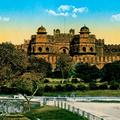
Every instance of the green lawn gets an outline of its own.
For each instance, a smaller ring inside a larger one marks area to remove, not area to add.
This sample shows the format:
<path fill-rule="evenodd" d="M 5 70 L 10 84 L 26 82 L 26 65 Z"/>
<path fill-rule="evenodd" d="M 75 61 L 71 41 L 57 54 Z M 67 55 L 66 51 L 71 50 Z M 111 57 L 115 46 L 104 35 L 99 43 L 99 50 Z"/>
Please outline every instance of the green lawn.
<path fill-rule="evenodd" d="M 46 106 L 43 107 L 39 109 L 32 110 L 31 112 L 25 114 L 25 116 L 31 119 L 32 120 L 36 120 L 36 118 L 40 118 L 40 120 L 88 120 L 85 118 L 81 117 L 78 115 L 73 113 L 66 110 L 60 109 L 56 107 Z"/>
<path fill-rule="evenodd" d="M 76 96 L 92 96 L 90 97 L 95 96 L 109 96 L 107 97 L 111 96 L 120 97 L 120 90 L 89 90 L 87 91 L 82 91 L 68 92 L 49 92 L 51 93 L 47 92 L 48 93 L 43 93 L 43 96 L 59 96 L 57 95 L 64 96 L 69 96 L 74 93 Z"/>

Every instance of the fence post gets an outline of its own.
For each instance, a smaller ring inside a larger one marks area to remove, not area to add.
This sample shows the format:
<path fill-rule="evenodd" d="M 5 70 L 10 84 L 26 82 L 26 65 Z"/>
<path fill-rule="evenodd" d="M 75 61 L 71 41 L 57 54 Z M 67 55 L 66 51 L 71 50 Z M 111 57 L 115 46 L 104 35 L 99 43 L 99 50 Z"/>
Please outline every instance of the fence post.
<path fill-rule="evenodd" d="M 56 106 L 56 101 L 54 99 L 54 106 Z"/>
<path fill-rule="evenodd" d="M 66 109 L 66 101 L 64 104 L 64 109 Z"/>
<path fill-rule="evenodd" d="M 59 109 L 59 99 L 57 102 L 57 106 Z"/>
<path fill-rule="evenodd" d="M 72 112 L 75 112 L 75 109 L 73 105 L 72 110 Z"/>
<path fill-rule="evenodd" d="M 61 100 L 61 108 L 63 108 L 63 102 Z"/>
<path fill-rule="evenodd" d="M 82 111 L 82 116 L 85 117 L 85 111 Z"/>
<path fill-rule="evenodd" d="M 77 107 L 77 112 L 79 115 L 79 109 Z"/>
<path fill-rule="evenodd" d="M 90 113 L 87 113 L 87 116 L 88 120 L 90 120 Z"/>
<path fill-rule="evenodd" d="M 70 111 L 70 105 L 68 105 L 68 111 Z"/>

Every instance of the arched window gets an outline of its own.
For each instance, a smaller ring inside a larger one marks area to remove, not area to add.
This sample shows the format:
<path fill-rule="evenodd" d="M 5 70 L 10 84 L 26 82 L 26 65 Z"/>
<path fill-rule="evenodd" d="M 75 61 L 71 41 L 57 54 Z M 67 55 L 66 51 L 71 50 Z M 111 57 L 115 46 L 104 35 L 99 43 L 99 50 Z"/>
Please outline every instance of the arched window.
<path fill-rule="evenodd" d="M 63 53 L 66 54 L 66 49 L 63 49 Z"/>
<path fill-rule="evenodd" d="M 92 46 L 90 49 L 91 53 L 92 52 L 94 51 Z"/>
<path fill-rule="evenodd" d="M 86 47 L 83 47 L 82 49 L 85 53 L 86 51 Z"/>
<path fill-rule="evenodd" d="M 42 48 L 40 47 L 37 49 L 41 52 L 42 52 Z"/>
<path fill-rule="evenodd" d="M 49 52 L 49 48 L 47 46 L 46 51 Z"/>

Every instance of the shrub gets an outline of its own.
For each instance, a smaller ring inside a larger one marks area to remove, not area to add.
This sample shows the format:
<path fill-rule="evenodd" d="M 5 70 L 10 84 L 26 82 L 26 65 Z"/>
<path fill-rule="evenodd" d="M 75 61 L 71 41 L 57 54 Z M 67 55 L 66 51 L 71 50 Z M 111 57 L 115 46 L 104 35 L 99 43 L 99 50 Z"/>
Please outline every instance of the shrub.
<path fill-rule="evenodd" d="M 77 78 L 73 78 L 71 81 L 71 83 L 78 83 L 79 82 Z"/>
<path fill-rule="evenodd" d="M 59 84 L 60 85 L 56 85 L 55 87 L 55 91 L 59 92 L 63 92 L 64 91 L 64 87 Z"/>
<path fill-rule="evenodd" d="M 100 85 L 99 84 L 99 89 L 102 90 L 108 89 L 108 83 L 106 82 L 104 83 Z"/>
<path fill-rule="evenodd" d="M 119 83 L 115 82 L 111 82 L 110 85 L 110 89 L 112 90 L 116 90 L 120 88 L 120 87 Z"/>
<path fill-rule="evenodd" d="M 97 90 L 98 88 L 97 84 L 95 82 L 91 82 L 90 84 L 89 82 L 89 89 L 92 90 Z"/>
<path fill-rule="evenodd" d="M 46 85 L 44 88 L 44 92 L 53 92 L 54 90 L 53 86 Z"/>
<path fill-rule="evenodd" d="M 72 91 L 76 90 L 76 87 L 74 85 L 70 84 L 66 84 L 65 86 L 65 90 L 68 91 Z"/>
<path fill-rule="evenodd" d="M 44 83 L 49 83 L 50 82 L 47 78 L 46 80 L 45 78 Z"/>
<path fill-rule="evenodd" d="M 84 91 L 88 89 L 88 87 L 84 84 L 80 84 L 77 86 L 77 90 Z"/>
<path fill-rule="evenodd" d="M 38 96 L 42 96 L 44 91 L 44 88 L 40 87 L 37 91 L 35 95 Z"/>

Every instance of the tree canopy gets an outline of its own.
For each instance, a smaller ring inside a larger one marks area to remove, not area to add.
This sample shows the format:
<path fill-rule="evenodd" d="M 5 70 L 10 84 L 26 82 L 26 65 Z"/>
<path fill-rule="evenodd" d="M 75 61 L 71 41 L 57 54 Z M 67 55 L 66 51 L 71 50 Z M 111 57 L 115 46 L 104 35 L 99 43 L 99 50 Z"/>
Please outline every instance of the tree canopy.
<path fill-rule="evenodd" d="M 0 62 L 1 60 L 0 65 L 0 80 L 9 79 L 12 77 L 13 77 L 20 74 L 22 70 L 23 72 L 26 69 L 28 61 L 26 54 L 22 51 L 21 50 L 17 50 L 13 44 L 9 43 L 5 42 L 7 43 L 4 43 L 0 44 Z"/>
<path fill-rule="evenodd" d="M 105 64 L 101 71 L 102 71 L 102 80 L 105 81 L 111 82 L 112 81 L 116 82 L 120 82 L 120 61 L 116 61 L 112 63 L 109 63 Z"/>
<path fill-rule="evenodd" d="M 91 82 L 91 80 L 95 80 L 100 77 L 100 71 L 96 66 L 92 66 L 86 63 L 86 64 L 81 63 L 77 63 L 75 66 L 74 73 L 75 71 L 75 76 L 82 79 L 86 82 Z"/>

